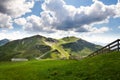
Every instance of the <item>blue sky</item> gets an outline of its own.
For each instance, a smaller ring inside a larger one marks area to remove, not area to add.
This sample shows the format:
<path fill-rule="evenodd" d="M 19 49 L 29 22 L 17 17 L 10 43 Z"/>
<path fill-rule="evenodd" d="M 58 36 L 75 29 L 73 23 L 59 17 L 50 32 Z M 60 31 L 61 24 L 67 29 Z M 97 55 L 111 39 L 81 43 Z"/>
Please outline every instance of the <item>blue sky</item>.
<path fill-rule="evenodd" d="M 4 0 L 6 1 L 0 0 L 0 18 L 1 16 L 0 23 L 0 39 L 2 39 L 7 38 L 12 40 L 19 39 L 30 36 L 38 34 L 48 37 L 56 38 L 60 38 L 68 36 L 75 36 L 97 44 L 104 45 L 119 38 L 120 34 L 120 5 L 119 0 L 18 0 Z"/>

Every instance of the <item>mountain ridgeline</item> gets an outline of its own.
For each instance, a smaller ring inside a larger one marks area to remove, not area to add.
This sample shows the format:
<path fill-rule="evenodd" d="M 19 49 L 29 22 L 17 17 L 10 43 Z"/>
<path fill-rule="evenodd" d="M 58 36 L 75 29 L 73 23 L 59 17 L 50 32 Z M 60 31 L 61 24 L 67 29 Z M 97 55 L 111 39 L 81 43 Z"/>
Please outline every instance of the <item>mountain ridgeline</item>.
<path fill-rule="evenodd" d="M 0 46 L 2 46 L 9 42 L 9 40 L 7 39 L 2 39 L 4 40 L 0 40 Z"/>
<path fill-rule="evenodd" d="M 73 37 L 67 37 L 60 39 L 47 38 L 43 36 L 37 35 L 34 36 L 22 39 L 11 41 L 2 46 L 0 46 L 0 61 L 8 61 L 12 59 L 13 58 L 26 58 L 30 60 L 33 59 L 61 59 L 66 58 L 64 59 L 69 59 L 70 55 L 74 55 L 77 56 L 82 57 L 86 56 L 92 52 L 100 48 L 101 48 L 101 46 L 93 44 L 82 39 L 77 38 L 72 36 Z"/>

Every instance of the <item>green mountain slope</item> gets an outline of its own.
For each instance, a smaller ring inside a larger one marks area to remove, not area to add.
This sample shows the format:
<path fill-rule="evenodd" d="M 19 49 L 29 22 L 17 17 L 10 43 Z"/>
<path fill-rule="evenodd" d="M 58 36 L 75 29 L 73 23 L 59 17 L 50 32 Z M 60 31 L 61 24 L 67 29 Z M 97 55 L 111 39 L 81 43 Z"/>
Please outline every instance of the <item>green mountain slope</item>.
<path fill-rule="evenodd" d="M 114 53 L 103 54 L 96 56 L 83 59 L 78 61 L 74 60 L 45 60 L 37 61 L 19 62 L 1 62 L 0 65 L 0 79 L 3 80 L 37 80 L 120 80 L 120 52 L 112 52 Z"/>
<path fill-rule="evenodd" d="M 11 58 L 26 58 L 31 60 L 32 59 L 45 59 L 49 58 L 54 59 L 69 59 L 70 55 L 71 54 L 79 56 L 85 56 L 98 49 L 100 48 L 97 48 L 97 45 L 93 44 L 78 38 L 74 37 L 66 37 L 58 40 L 51 38 L 47 38 L 43 36 L 37 35 L 34 36 L 22 39 L 9 42 L 5 45 L 4 46 L 0 46 L 0 61 L 9 60 L 11 60 Z"/>
<path fill-rule="evenodd" d="M 72 36 L 68 37 L 65 37 L 61 39 L 59 39 L 60 43 L 62 44 L 66 43 L 77 42 L 75 41 L 79 40 L 79 38 Z"/>
<path fill-rule="evenodd" d="M 42 36 L 37 35 L 32 37 L 21 39 L 22 40 L 17 40 L 10 42 L 5 45 L 0 47 L 0 60 L 10 60 L 10 59 L 15 57 L 16 58 L 26 58 L 31 59 L 39 56 L 51 50 L 51 47 L 45 44 L 44 41 L 46 38 Z"/>
<path fill-rule="evenodd" d="M 101 46 L 98 45 L 95 45 L 96 44 L 91 43 L 81 39 L 74 39 L 75 41 L 72 41 L 68 43 L 61 44 L 62 47 L 63 47 L 64 50 L 73 55 L 78 55 L 80 56 L 83 57 L 101 48 Z M 68 38 L 69 39 L 69 38 Z M 71 38 L 70 39 L 71 39 Z M 70 41 L 70 40 L 69 41 Z"/>

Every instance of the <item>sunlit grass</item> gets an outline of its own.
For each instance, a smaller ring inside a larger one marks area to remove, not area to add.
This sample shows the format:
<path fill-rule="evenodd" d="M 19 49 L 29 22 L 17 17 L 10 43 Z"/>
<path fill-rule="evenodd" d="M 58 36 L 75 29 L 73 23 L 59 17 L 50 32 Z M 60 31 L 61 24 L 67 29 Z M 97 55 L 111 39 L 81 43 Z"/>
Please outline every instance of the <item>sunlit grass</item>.
<path fill-rule="evenodd" d="M 120 80 L 120 52 L 112 52 L 114 53 L 104 54 L 100 55 L 83 59 L 78 61 L 76 60 L 41 60 L 37 61 L 19 62 L 0 62 L 0 80 Z"/>

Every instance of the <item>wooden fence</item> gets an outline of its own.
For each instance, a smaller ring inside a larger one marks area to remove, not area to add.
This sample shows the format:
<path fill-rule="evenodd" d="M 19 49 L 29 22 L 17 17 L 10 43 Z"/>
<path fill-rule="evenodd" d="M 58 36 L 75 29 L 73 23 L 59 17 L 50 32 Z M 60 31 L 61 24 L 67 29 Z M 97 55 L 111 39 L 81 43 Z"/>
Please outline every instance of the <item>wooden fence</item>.
<path fill-rule="evenodd" d="M 93 56 L 100 54 L 108 53 L 114 51 L 120 51 L 120 39 L 117 39 L 117 40 L 111 43 L 100 49 L 94 52 L 89 55 L 88 56 L 88 57 Z"/>

